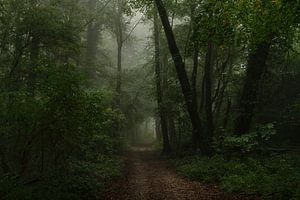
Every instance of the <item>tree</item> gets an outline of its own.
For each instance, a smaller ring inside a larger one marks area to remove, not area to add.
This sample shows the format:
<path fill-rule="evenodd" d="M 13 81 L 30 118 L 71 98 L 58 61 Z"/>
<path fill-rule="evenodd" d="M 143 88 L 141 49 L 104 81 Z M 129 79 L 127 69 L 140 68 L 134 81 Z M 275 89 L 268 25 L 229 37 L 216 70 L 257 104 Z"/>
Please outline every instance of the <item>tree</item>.
<path fill-rule="evenodd" d="M 160 42 L 159 31 L 160 31 L 159 27 L 159 23 L 157 13 L 155 9 L 154 16 L 154 33 L 155 53 L 155 69 L 156 87 L 158 110 L 160 118 L 160 122 L 163 138 L 163 154 L 167 154 L 171 152 L 171 148 L 169 140 L 169 136 L 168 125 L 165 108 L 165 106 L 163 103 L 163 95 L 161 83 L 161 72 L 160 61 L 161 63 L 160 56 Z"/>
<path fill-rule="evenodd" d="M 295 23 L 295 16 L 298 16 L 295 12 L 299 5 L 295 2 L 287 2 L 268 1 L 264 2 L 258 2 L 257 4 L 243 3 L 237 4 L 245 6 L 241 10 L 242 12 L 244 8 L 250 9 L 253 14 L 251 19 L 247 18 L 243 13 L 239 14 L 242 25 L 249 29 L 250 34 L 248 35 L 249 47 L 249 52 L 246 71 L 246 76 L 243 87 L 241 97 L 238 103 L 238 113 L 236 119 L 234 133 L 238 135 L 244 134 L 250 131 L 255 109 L 258 102 L 259 91 L 262 84 L 262 78 L 267 68 L 267 60 L 271 50 L 272 45 L 275 44 L 273 40 L 283 37 L 287 40 L 292 37 L 291 33 Z M 263 20 L 264 24 L 258 24 Z"/>
<path fill-rule="evenodd" d="M 117 104 L 120 108 L 121 101 L 121 97 L 122 75 L 122 50 L 124 41 L 123 32 L 123 1 L 121 0 L 117 0 L 117 4 L 116 25 L 115 23 L 116 28 L 117 46 L 117 85 L 116 89 L 117 95 Z"/>
<path fill-rule="evenodd" d="M 95 80 L 96 78 L 96 67 L 97 55 L 98 51 L 99 37 L 101 25 L 101 23 L 97 17 L 95 17 L 97 13 L 97 6 L 98 8 L 97 0 L 89 0 L 88 3 L 88 12 L 90 16 L 89 18 L 87 30 L 87 37 L 86 58 L 86 65 L 88 78 L 91 80 Z"/>
<path fill-rule="evenodd" d="M 199 116 L 198 111 L 194 108 L 198 108 L 196 107 L 197 102 L 193 101 L 193 94 L 191 86 L 185 69 L 185 65 L 176 43 L 174 35 L 168 17 L 167 12 L 161 0 L 155 0 L 156 5 L 158 10 L 165 33 L 168 43 L 170 52 L 172 56 L 180 84 L 187 108 L 193 127 L 193 140 L 194 146 L 195 151 L 199 147 L 203 154 L 208 154 L 210 150 L 210 145 L 205 139 L 202 132 L 202 123 Z"/>
<path fill-rule="evenodd" d="M 206 123 L 206 134 L 205 136 L 207 141 L 209 141 L 209 143 L 212 143 L 213 137 L 214 128 L 213 123 L 212 101 L 212 80 L 213 60 L 213 46 L 212 41 L 209 41 L 208 44 L 206 56 L 205 61 L 204 73 L 204 77 L 205 81 L 204 80 L 205 88 L 205 103 Z"/>
<path fill-rule="evenodd" d="M 255 107 L 257 104 L 258 90 L 259 92 L 260 84 L 261 80 L 266 68 L 266 63 L 269 53 L 271 44 L 268 42 L 262 42 L 261 44 L 257 45 L 256 49 L 251 51 L 249 55 L 246 74 L 245 84 L 243 88 L 241 98 L 238 103 L 239 113 L 237 117 L 235 129 L 234 134 L 241 135 L 247 133 L 250 129 L 251 124 Z"/>

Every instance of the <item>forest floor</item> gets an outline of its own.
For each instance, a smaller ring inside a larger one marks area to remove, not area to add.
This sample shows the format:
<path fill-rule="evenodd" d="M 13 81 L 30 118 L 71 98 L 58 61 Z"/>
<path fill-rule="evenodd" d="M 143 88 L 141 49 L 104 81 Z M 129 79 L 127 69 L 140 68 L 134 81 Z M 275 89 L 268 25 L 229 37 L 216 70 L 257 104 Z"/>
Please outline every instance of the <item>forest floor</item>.
<path fill-rule="evenodd" d="M 175 170 L 159 153 L 147 148 L 136 148 L 127 153 L 126 159 L 126 172 L 124 177 L 118 180 L 116 180 L 109 186 L 109 190 L 103 199 L 106 200 L 241 200 L 254 200 L 258 198 L 244 196 L 242 195 L 226 193 L 221 191 L 215 186 L 193 181 L 187 180 L 177 175 Z"/>

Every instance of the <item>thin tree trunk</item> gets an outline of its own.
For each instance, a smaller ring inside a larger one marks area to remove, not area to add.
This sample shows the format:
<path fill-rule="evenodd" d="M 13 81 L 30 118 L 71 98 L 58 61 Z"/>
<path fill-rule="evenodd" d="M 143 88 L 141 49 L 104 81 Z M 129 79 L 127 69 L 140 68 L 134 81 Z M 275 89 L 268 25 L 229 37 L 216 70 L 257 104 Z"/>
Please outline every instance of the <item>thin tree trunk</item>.
<path fill-rule="evenodd" d="M 192 91 L 193 95 L 192 97 L 194 102 L 196 102 L 195 105 L 196 107 L 195 108 L 198 112 L 198 104 L 197 87 L 197 82 L 198 68 L 199 62 L 198 58 L 199 54 L 199 50 L 198 45 L 194 45 L 194 51 L 193 60 L 193 64 L 192 81 Z M 193 130 L 194 133 L 197 130 Z"/>
<path fill-rule="evenodd" d="M 249 55 L 247 68 L 245 84 L 243 88 L 242 94 L 238 106 L 238 115 L 236 121 L 234 132 L 237 135 L 241 135 L 247 133 L 250 129 L 255 108 L 257 104 L 258 90 L 260 86 L 261 79 L 266 68 L 266 63 L 269 53 L 270 47 L 270 43 L 266 42 L 261 42 L 263 43 L 258 44 L 256 49 L 252 51 Z"/>
<path fill-rule="evenodd" d="M 87 69 L 87 73 L 90 79 L 96 79 L 96 62 L 98 47 L 99 38 L 100 28 L 101 26 L 99 22 L 94 19 L 89 23 L 87 33 L 87 46 L 86 59 Z M 89 0 L 88 4 L 88 8 L 89 12 L 95 14 L 95 9 L 97 5 L 97 0 Z"/>
<path fill-rule="evenodd" d="M 225 92 L 227 85 L 226 83 L 222 83 L 224 84 L 221 89 L 220 94 L 217 95 L 214 104 L 215 102 L 215 107 L 213 111 L 214 116 L 214 120 L 216 124 L 218 120 L 221 113 L 220 111 L 222 107 L 224 99 L 225 93 Z"/>
<path fill-rule="evenodd" d="M 176 146 L 177 150 L 180 150 L 181 148 L 182 133 L 182 124 L 179 116 L 176 120 L 178 125 L 178 132 L 177 136 L 178 134 L 177 143 L 177 148 Z"/>
<path fill-rule="evenodd" d="M 159 117 L 156 117 L 155 120 L 155 125 L 156 139 L 159 141 L 162 139 L 161 126 Z"/>
<path fill-rule="evenodd" d="M 193 47 L 194 51 L 193 58 L 193 62 L 192 81 L 193 102 L 198 102 L 197 91 L 197 79 L 198 75 L 199 57 L 199 43 L 198 41 L 194 41 Z M 194 39 L 196 38 L 198 33 L 198 29 L 199 29 L 195 19 L 195 11 L 196 5 L 193 1 L 190 6 L 191 14 L 191 24 L 193 33 L 193 37 Z M 198 111 L 198 103 L 196 103 L 196 108 Z"/>
<path fill-rule="evenodd" d="M 225 130 L 227 127 L 230 115 L 231 105 L 231 100 L 232 99 L 228 98 L 226 111 L 225 114 L 223 124 L 223 129 Z"/>
<path fill-rule="evenodd" d="M 121 102 L 121 93 L 122 87 L 121 89 L 122 83 L 122 45 L 118 44 L 118 50 L 117 48 L 118 53 L 117 70 L 117 86 L 116 90 L 117 94 L 117 106 L 121 107 L 120 106 Z"/>
<path fill-rule="evenodd" d="M 120 106 L 121 102 L 122 78 L 122 57 L 123 39 L 123 28 L 122 23 L 123 15 L 122 0 L 117 0 L 117 8 L 118 6 L 117 15 L 116 27 L 117 31 L 117 70 L 117 85 L 116 89 L 117 97 L 117 106 L 121 107 Z"/>
<path fill-rule="evenodd" d="M 199 60 L 198 61 L 199 53 L 199 49 L 197 45 L 194 48 L 193 64 L 192 81 L 193 98 L 193 101 L 195 102 L 199 101 L 198 100 L 197 91 L 197 80 Z M 196 102 L 196 107 L 197 106 L 195 109 L 199 110 L 198 109 L 198 105 Z"/>
<path fill-rule="evenodd" d="M 207 141 L 210 143 L 212 142 L 213 132 L 214 129 L 213 124 L 212 102 L 212 74 L 213 62 L 212 64 L 213 45 L 211 41 L 209 41 L 208 46 L 206 57 L 205 66 L 205 103 L 206 123 L 206 134 L 205 136 Z"/>
<path fill-rule="evenodd" d="M 117 71 L 116 90 L 116 105 L 120 110 L 121 108 L 121 104 L 122 84 L 122 52 L 124 40 L 123 37 L 123 8 L 122 1 L 124 0 L 117 0 L 117 5 L 116 12 L 117 10 L 117 15 L 115 23 L 116 29 L 117 47 Z M 121 135 L 121 126 L 118 122 L 116 125 L 115 137 L 120 137 Z"/>
<path fill-rule="evenodd" d="M 223 105 L 224 100 L 225 96 L 225 92 L 228 86 L 229 81 L 229 77 L 231 77 L 232 73 L 233 64 L 232 63 L 232 58 L 231 49 L 229 49 L 228 56 L 226 60 L 222 65 L 221 67 L 220 76 L 221 77 L 218 84 L 218 88 L 215 93 L 213 100 L 213 102 L 215 105 L 213 112 L 214 116 L 214 120 L 216 124 L 219 120 L 218 120 L 221 113 L 220 111 Z M 227 75 L 225 76 L 224 74 L 226 70 L 226 68 L 228 68 Z M 230 112 L 230 107 L 229 110 L 228 112 Z M 231 114 L 229 113 L 228 113 L 229 116 Z M 226 125 L 227 127 L 227 123 L 226 121 Z M 226 115 L 228 114 L 227 113 L 225 114 Z M 230 98 L 229 99 L 231 102 Z"/>
<path fill-rule="evenodd" d="M 169 132 L 171 145 L 173 150 L 176 149 L 177 143 L 177 137 L 175 124 L 174 119 L 172 116 L 168 116 L 168 125 L 169 129 L 168 127 Z"/>
<path fill-rule="evenodd" d="M 197 107 L 193 108 L 198 111 L 198 103 L 197 86 L 198 71 L 199 61 L 199 47 L 197 42 L 195 42 L 194 47 L 193 63 L 192 80 L 192 86 L 191 84 L 192 90 L 192 99 L 194 103 L 195 101 L 195 106 Z M 193 35 L 197 34 L 197 30 L 195 26 L 196 26 L 194 20 L 194 6 L 191 10 L 191 18 L 193 26 Z M 196 129 L 195 131 L 193 127 L 193 132 L 196 132 Z"/>
<path fill-rule="evenodd" d="M 195 151 L 199 147 L 201 152 L 204 154 L 208 154 L 210 149 L 210 145 L 204 139 L 202 132 L 202 126 L 200 118 L 198 112 L 195 108 L 197 108 L 197 102 L 193 102 L 193 94 L 191 86 L 189 82 L 187 74 L 183 60 L 177 45 L 173 31 L 170 24 L 166 10 L 161 0 L 155 0 L 156 5 L 163 25 L 165 33 L 168 43 L 170 52 L 172 56 L 175 66 L 177 74 L 181 87 L 187 108 L 191 121 L 193 128 L 193 146 Z"/>
<path fill-rule="evenodd" d="M 157 13 L 155 11 L 154 18 L 154 25 L 155 45 L 155 66 L 156 82 L 157 100 L 159 111 L 161 127 L 163 139 L 163 153 L 167 154 L 171 152 L 171 146 L 169 140 L 168 126 L 166 116 L 165 110 L 163 104 L 163 94 L 161 84 L 161 75 L 160 56 L 160 51 L 159 32 L 159 25 Z"/>
<path fill-rule="evenodd" d="M 205 72 L 202 79 L 201 90 L 201 96 L 200 100 L 199 113 L 202 113 L 204 109 L 205 99 L 205 79 L 206 81 Z"/>
<path fill-rule="evenodd" d="M 229 50 L 228 56 L 227 58 L 223 64 L 221 66 L 219 70 L 220 71 L 219 74 L 220 77 L 218 81 L 217 87 L 213 96 L 212 101 L 213 103 L 218 104 L 218 98 L 225 92 L 222 90 L 226 89 L 228 83 L 228 79 L 226 79 L 226 76 L 224 76 L 226 69 L 228 66 L 230 64 L 229 74 L 231 71 L 231 65 L 233 65 L 228 62 L 230 62 L 230 55 L 231 57 L 230 48 Z M 217 110 L 217 108 L 214 109 Z M 217 107 L 216 105 L 215 107 Z"/>

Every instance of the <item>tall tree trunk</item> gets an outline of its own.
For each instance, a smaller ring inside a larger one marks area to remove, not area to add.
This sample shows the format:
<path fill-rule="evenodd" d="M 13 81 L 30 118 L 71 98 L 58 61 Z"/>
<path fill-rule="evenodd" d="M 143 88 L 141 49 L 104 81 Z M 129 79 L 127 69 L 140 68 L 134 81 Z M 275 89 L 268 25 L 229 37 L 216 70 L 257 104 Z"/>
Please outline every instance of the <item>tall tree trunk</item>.
<path fill-rule="evenodd" d="M 191 84 L 192 90 L 192 100 L 194 103 L 194 109 L 198 111 L 198 103 L 197 86 L 198 71 L 199 61 L 199 48 L 198 44 L 194 44 L 194 48 L 193 63 L 192 80 L 192 86 Z M 196 127 L 193 127 L 193 132 L 195 133 L 198 131 L 194 129 Z M 194 31 L 193 29 L 194 33 L 192 34 L 196 34 L 195 27 L 193 27 Z M 193 139 L 197 139 L 195 135 Z M 193 145 L 198 145 L 196 144 L 195 144 Z"/>
<path fill-rule="evenodd" d="M 198 56 L 199 58 L 199 49 L 198 45 L 195 45 L 194 47 L 193 64 L 192 81 L 192 87 L 193 97 L 193 101 L 196 102 L 196 108 L 194 109 L 198 110 L 198 106 L 197 101 L 198 103 L 197 88 L 197 80 L 199 61 Z"/>
<path fill-rule="evenodd" d="M 206 123 L 206 134 L 205 136 L 208 143 L 210 144 L 212 141 L 214 127 L 213 126 L 213 122 L 212 103 L 212 79 L 212 74 L 211 74 L 213 66 L 212 56 L 213 52 L 213 45 L 211 41 L 209 41 L 208 46 L 206 57 L 205 66 L 205 103 Z"/>
<path fill-rule="evenodd" d="M 155 126 L 156 138 L 159 142 L 162 138 L 161 128 L 160 119 L 159 118 L 161 117 L 156 117 L 155 120 Z"/>
<path fill-rule="evenodd" d="M 86 55 L 87 73 L 88 77 L 92 80 L 96 79 L 96 63 L 98 47 L 99 37 L 100 30 L 101 24 L 95 19 L 91 19 L 91 21 L 88 26 L 87 35 L 87 48 Z M 97 0 L 89 0 L 88 5 L 88 9 L 91 14 L 94 14 L 96 10 L 95 9 L 97 5 Z M 94 17 L 93 15 L 91 16 Z"/>
<path fill-rule="evenodd" d="M 117 8 L 118 6 L 117 15 L 116 27 L 117 33 L 117 74 L 117 85 L 116 89 L 117 97 L 117 106 L 121 107 L 121 93 L 122 87 L 121 89 L 122 83 L 122 57 L 123 39 L 123 25 L 122 27 L 123 19 L 123 15 L 122 0 L 117 0 Z"/>
<path fill-rule="evenodd" d="M 215 115 L 215 120 L 216 122 L 218 118 L 219 120 L 220 110 L 223 104 L 223 101 L 226 89 L 229 81 L 228 77 L 230 76 L 232 71 L 231 57 L 230 48 L 229 51 L 227 59 L 225 61 L 221 66 L 219 70 L 219 78 L 216 90 L 213 98 L 212 99 L 213 104 L 215 104 L 213 111 L 213 112 Z M 224 75 L 227 67 L 228 67 L 229 64 L 229 68 L 226 76 Z"/>
<path fill-rule="evenodd" d="M 202 126 L 200 118 L 198 112 L 195 108 L 197 108 L 196 102 L 193 101 L 193 94 L 191 86 L 188 79 L 187 73 L 185 69 L 185 65 L 184 63 L 176 42 L 175 37 L 168 18 L 167 12 L 161 0 L 155 0 L 156 5 L 163 25 L 165 33 L 168 43 L 170 52 L 172 56 L 175 66 L 177 74 L 181 87 L 187 108 L 191 121 L 193 128 L 193 144 L 195 151 L 199 146 L 201 153 L 205 154 L 209 153 L 210 148 L 208 143 L 204 139 L 202 132 Z"/>
<path fill-rule="evenodd" d="M 155 11 L 154 18 L 154 28 L 155 56 L 155 68 L 156 82 L 157 100 L 159 111 L 160 121 L 163 139 L 163 152 L 161 153 L 167 154 L 171 152 L 171 146 L 169 140 L 168 126 L 166 116 L 165 109 L 163 105 L 163 94 L 161 84 L 161 75 L 160 56 L 160 51 L 159 32 L 159 25 L 157 13 Z"/>
<path fill-rule="evenodd" d="M 173 151 L 174 149 L 177 150 L 176 148 L 177 146 L 177 138 L 176 129 L 175 122 L 173 116 L 168 116 L 168 127 L 170 139 L 171 144 L 172 148 Z"/>
<path fill-rule="evenodd" d="M 121 91 L 122 87 L 121 89 L 122 83 L 122 45 L 119 45 L 118 43 L 118 50 L 117 48 L 118 54 L 117 60 L 118 58 L 117 65 L 117 86 L 116 90 L 117 94 L 117 106 L 120 107 L 121 101 Z"/>
<path fill-rule="evenodd" d="M 247 133 L 250 129 L 253 116 L 255 107 L 257 104 L 258 91 L 260 86 L 261 79 L 266 68 L 266 62 L 268 57 L 271 44 L 267 42 L 263 42 L 257 45 L 256 49 L 250 52 L 248 60 L 245 84 L 243 88 L 241 98 L 238 105 L 238 115 L 236 121 L 234 133 L 237 135 L 241 135 Z"/>
<path fill-rule="evenodd" d="M 120 110 L 121 108 L 121 104 L 122 84 L 122 52 L 124 40 L 123 37 L 123 0 L 117 0 L 117 3 L 116 8 L 117 14 L 115 24 L 115 32 L 117 40 L 117 71 L 116 90 L 116 105 Z M 116 125 L 116 130 L 114 136 L 116 137 L 120 137 L 121 135 L 121 126 L 118 122 Z"/>
<path fill-rule="evenodd" d="M 193 97 L 193 101 L 197 102 L 197 77 L 198 73 L 199 57 L 199 43 L 196 39 L 197 35 L 199 31 L 198 25 L 196 22 L 195 15 L 196 3 L 192 1 L 190 5 L 191 15 L 192 36 L 193 42 L 193 51 L 194 49 L 193 56 L 193 62 L 192 81 L 192 85 Z M 195 105 L 197 106 L 195 109 L 199 110 L 198 109 L 198 104 Z"/>
<path fill-rule="evenodd" d="M 231 105 L 231 101 L 230 97 L 228 97 L 227 104 L 227 106 L 224 118 L 223 125 L 223 126 L 224 131 L 227 127 L 230 115 Z"/>
<path fill-rule="evenodd" d="M 199 102 L 200 103 L 199 108 L 199 113 L 202 113 L 204 109 L 205 101 L 205 86 L 206 88 L 205 84 L 206 76 L 205 78 L 205 73 L 203 73 L 201 87 L 201 94 Z"/>

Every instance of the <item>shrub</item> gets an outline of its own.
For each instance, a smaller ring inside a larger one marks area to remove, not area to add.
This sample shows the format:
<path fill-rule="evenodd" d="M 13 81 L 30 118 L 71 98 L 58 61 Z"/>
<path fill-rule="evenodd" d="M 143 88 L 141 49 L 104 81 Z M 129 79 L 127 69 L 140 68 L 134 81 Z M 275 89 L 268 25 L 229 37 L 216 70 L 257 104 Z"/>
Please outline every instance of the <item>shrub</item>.
<path fill-rule="evenodd" d="M 266 199 L 276 199 L 280 200 L 287 199 L 299 199 L 300 173 L 299 164 L 294 162 L 296 156 L 299 161 L 299 156 L 283 155 L 285 156 L 275 156 L 268 158 L 240 160 L 227 160 L 218 155 L 211 158 L 204 157 L 204 158 L 197 156 L 175 161 L 175 164 L 180 174 L 190 179 L 213 183 L 218 183 L 223 190 L 230 192 L 242 192 L 248 194 L 259 194 Z"/>
<path fill-rule="evenodd" d="M 265 146 L 266 141 L 267 143 L 271 138 L 271 136 L 275 135 L 276 131 L 274 127 L 274 124 L 270 123 L 258 127 L 250 133 L 241 135 L 242 136 L 222 136 L 218 138 L 215 138 L 214 145 L 216 151 L 220 153 L 224 153 L 229 155 L 236 154 L 236 153 L 241 154 L 250 153 L 256 151 L 260 148 L 264 146 Z"/>
<path fill-rule="evenodd" d="M 110 180 L 121 175 L 123 166 L 120 158 L 116 157 L 100 156 L 96 162 L 75 162 L 71 163 L 70 171 L 67 173 L 58 172 L 60 173 L 50 174 L 46 177 L 33 183 L 23 180 L 18 176 L 9 174 L 0 178 L 0 196 L 7 200 L 51 200 L 55 199 L 60 200 L 76 200 L 85 199 L 94 200 L 99 199 L 100 194 L 105 191 L 105 184 Z"/>
<path fill-rule="evenodd" d="M 9 200 L 42 200 L 96 199 L 99 192 L 103 191 L 105 182 L 121 174 L 121 159 L 115 155 L 119 150 L 120 146 L 113 137 L 115 129 L 114 124 L 122 124 L 123 116 L 119 110 L 113 108 L 111 98 L 108 93 L 96 91 L 86 91 L 81 87 L 78 72 L 71 66 L 55 66 L 40 71 L 44 77 L 42 83 L 37 87 L 36 96 L 28 95 L 25 89 L 11 92 L 0 92 L 0 120 L 1 126 L 0 130 L 1 152 L 5 157 L 2 161 L 8 166 L 11 174 L 5 174 L 0 170 L 0 197 Z"/>

